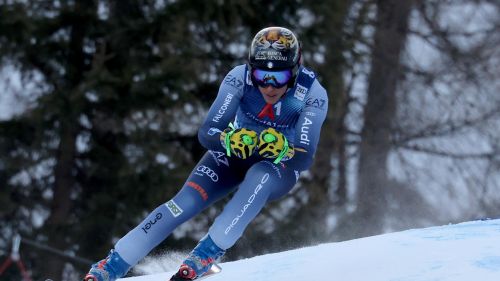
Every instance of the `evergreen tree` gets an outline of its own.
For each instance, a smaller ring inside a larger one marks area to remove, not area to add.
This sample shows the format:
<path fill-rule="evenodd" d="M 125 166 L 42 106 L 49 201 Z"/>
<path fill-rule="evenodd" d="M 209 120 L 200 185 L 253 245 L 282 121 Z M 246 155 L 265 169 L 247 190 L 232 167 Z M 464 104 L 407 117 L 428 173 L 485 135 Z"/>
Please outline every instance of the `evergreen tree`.
<path fill-rule="evenodd" d="M 1 5 L 2 14 L 9 14 L 0 20 L 2 48 L 0 53 L 3 63 L 10 63 L 22 70 L 24 81 L 30 81 L 34 75 L 40 76 L 40 93 L 34 105 L 19 116 L 0 124 L 3 158 L 6 169 L 2 174 L 10 199 L 27 209 L 6 209 L 11 215 L 8 221 L 10 227 L 42 244 L 94 260 L 104 256 L 116 237 L 121 237 L 141 220 L 145 213 L 174 195 L 182 185 L 189 172 L 204 151 L 197 142 L 196 131 L 203 117 L 203 113 L 214 98 L 223 75 L 235 65 L 246 61 L 247 47 L 256 31 L 267 25 L 282 25 L 298 28 L 300 2 L 270 4 L 266 2 L 225 5 L 219 1 L 180 1 L 159 5 L 154 1 L 91 1 L 70 3 L 55 1 L 27 1 L 20 3 Z M 42 251 L 34 251 L 32 263 L 36 277 L 61 279 L 65 260 Z M 199 233 L 191 233 L 186 244 L 176 242 L 174 236 L 167 239 L 163 246 L 171 248 L 190 248 L 199 237 Z M 34 227 L 29 218 L 43 214 L 41 224 Z M 211 220 L 195 219 L 203 232 Z M 84 271 L 88 265 L 74 264 Z M 234 251 L 243 255 L 243 248 Z M 264 5 L 267 12 L 261 13 Z"/>

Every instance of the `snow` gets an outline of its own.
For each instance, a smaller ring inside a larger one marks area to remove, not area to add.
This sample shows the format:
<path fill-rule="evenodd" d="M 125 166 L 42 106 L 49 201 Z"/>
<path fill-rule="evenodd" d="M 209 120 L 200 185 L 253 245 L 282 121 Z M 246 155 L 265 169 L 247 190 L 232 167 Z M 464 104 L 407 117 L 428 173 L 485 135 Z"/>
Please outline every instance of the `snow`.
<path fill-rule="evenodd" d="M 222 272 L 205 279 L 212 281 L 227 281 L 231 280 L 246 281 L 293 281 L 297 280 L 318 281 L 330 280 L 339 281 L 473 281 L 500 281 L 500 219 L 467 222 L 464 223 L 403 231 L 342 242 L 324 244 L 284 252 L 269 254 L 231 262 L 221 263 Z M 174 271 L 141 276 L 124 278 L 120 281 L 167 281 Z"/>

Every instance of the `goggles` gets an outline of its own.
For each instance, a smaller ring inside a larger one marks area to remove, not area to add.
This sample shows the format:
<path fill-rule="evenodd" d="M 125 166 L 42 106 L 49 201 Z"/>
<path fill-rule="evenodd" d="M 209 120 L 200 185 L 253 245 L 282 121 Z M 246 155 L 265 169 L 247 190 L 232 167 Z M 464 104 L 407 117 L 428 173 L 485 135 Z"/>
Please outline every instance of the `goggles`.
<path fill-rule="evenodd" d="M 252 69 L 252 81 L 259 86 L 264 87 L 271 86 L 275 88 L 280 88 L 288 84 L 293 76 L 292 70 L 288 69 L 275 71 L 264 70 L 256 68 Z"/>

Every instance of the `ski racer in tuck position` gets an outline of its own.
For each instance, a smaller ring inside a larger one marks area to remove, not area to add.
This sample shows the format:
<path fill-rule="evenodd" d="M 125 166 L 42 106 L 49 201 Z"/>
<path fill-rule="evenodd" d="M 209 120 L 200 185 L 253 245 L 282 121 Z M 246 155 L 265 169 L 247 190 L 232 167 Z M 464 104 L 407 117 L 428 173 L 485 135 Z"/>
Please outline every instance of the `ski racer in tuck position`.
<path fill-rule="evenodd" d="M 234 195 L 197 245 L 186 258 L 171 280 L 194 280 L 204 275 L 242 235 L 247 226 L 268 202 L 281 198 L 291 190 L 298 180 L 300 173 L 311 166 L 318 142 L 321 128 L 326 116 L 328 103 L 327 93 L 316 78 L 315 73 L 302 65 L 299 41 L 293 32 L 284 27 L 268 27 L 258 32 L 252 41 L 249 52 L 248 63 L 234 67 L 225 77 L 205 120 L 198 132 L 199 141 L 208 150 L 191 173 L 180 191 L 166 203 L 159 206 L 153 211 L 136 227 L 119 240 L 106 258 L 94 264 L 83 280 L 88 281 L 113 281 L 123 276 L 155 247 L 165 239 L 178 226 L 196 215 L 213 203 L 234 191 Z"/>

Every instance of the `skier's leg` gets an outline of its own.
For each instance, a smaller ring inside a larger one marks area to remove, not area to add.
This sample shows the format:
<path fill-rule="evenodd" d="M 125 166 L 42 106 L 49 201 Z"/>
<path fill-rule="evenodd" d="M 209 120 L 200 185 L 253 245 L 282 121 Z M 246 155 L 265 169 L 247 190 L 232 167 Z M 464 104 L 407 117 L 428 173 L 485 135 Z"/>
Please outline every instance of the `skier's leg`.
<path fill-rule="evenodd" d="M 281 165 L 276 165 L 268 161 L 263 161 L 255 164 L 250 167 L 247 172 L 244 180 L 240 185 L 238 190 L 211 227 L 208 234 L 201 240 L 181 266 L 178 272 L 173 276 L 171 280 L 189 280 L 197 278 L 204 275 L 218 259 L 224 254 L 226 249 L 232 246 L 241 235 L 248 224 L 259 212 L 268 200 L 275 199 L 282 196 L 291 190 L 297 180 L 296 173 L 285 168 Z"/>
<path fill-rule="evenodd" d="M 90 278 L 97 281 L 106 280 L 114 280 L 125 275 L 127 271 L 152 250 L 156 246 L 160 243 L 178 226 L 194 216 L 210 205 L 230 192 L 241 181 L 242 176 L 235 173 L 231 172 L 228 159 L 215 152 L 208 151 L 193 170 L 180 191 L 169 201 L 159 206 L 144 219 L 138 226 L 133 229 L 118 241 L 108 257 L 92 267 L 93 269 L 100 264 L 108 264 L 112 267 L 110 260 L 115 260 L 119 269 L 103 270 L 90 272 L 89 275 L 102 273 L 107 274 L 112 270 L 112 278 Z"/>
<path fill-rule="evenodd" d="M 223 211 L 217 218 L 209 230 L 209 235 L 213 240 L 216 245 L 225 250 L 231 247 L 240 238 L 248 224 L 255 218 L 267 202 L 281 197 L 289 192 L 297 182 L 298 178 L 298 173 L 279 164 L 274 164 L 268 161 L 262 161 L 253 165 L 248 171 L 245 178 L 232 198 L 225 207 Z"/>
<path fill-rule="evenodd" d="M 229 167 L 222 163 L 218 162 L 211 152 L 207 152 L 197 165 L 193 170 L 182 188 L 172 199 L 158 207 L 146 217 L 144 221 L 117 242 L 115 248 L 124 259 L 131 264 L 135 264 L 166 238 L 176 227 L 193 217 L 214 202 L 230 192 L 240 180 L 229 171 Z"/>

